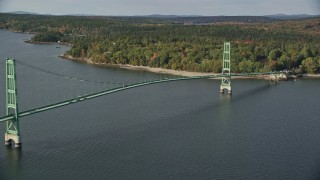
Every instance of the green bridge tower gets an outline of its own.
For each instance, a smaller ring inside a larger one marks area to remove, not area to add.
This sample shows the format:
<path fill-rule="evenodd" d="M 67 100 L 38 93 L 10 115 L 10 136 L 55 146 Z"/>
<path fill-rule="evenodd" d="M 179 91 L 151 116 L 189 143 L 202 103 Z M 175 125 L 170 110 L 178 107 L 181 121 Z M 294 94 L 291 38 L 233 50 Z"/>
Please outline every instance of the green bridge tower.
<path fill-rule="evenodd" d="M 224 89 L 228 90 L 228 94 L 232 94 L 231 83 L 231 62 L 230 64 L 231 58 L 230 53 L 231 49 L 230 42 L 226 42 L 224 43 L 223 60 L 222 75 L 227 75 L 223 77 L 222 78 L 222 79 L 220 87 L 220 92 L 223 93 L 224 93 Z"/>
<path fill-rule="evenodd" d="M 18 107 L 17 96 L 16 76 L 15 61 L 14 59 L 7 58 L 6 61 L 6 115 L 13 115 L 13 120 L 11 120 L 7 121 L 6 127 L 5 140 L 5 145 L 12 145 L 12 141 L 13 143 L 14 141 L 15 147 L 21 147 L 21 141 L 19 125 Z"/>

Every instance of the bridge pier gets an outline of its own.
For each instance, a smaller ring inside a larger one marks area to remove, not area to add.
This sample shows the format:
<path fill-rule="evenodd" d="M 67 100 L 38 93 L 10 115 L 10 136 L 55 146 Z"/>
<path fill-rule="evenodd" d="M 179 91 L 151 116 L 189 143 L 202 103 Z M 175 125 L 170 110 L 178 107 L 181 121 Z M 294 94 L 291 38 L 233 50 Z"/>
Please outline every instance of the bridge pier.
<path fill-rule="evenodd" d="M 220 85 L 220 93 L 222 93 L 223 95 L 225 88 L 227 91 L 227 93 L 231 95 L 232 94 L 232 90 L 231 85 L 227 86 L 223 85 Z"/>
<path fill-rule="evenodd" d="M 5 145 L 7 146 L 11 146 L 14 141 L 14 144 L 16 148 L 21 148 L 22 146 L 21 139 L 22 138 L 18 135 L 13 134 L 5 133 Z"/>

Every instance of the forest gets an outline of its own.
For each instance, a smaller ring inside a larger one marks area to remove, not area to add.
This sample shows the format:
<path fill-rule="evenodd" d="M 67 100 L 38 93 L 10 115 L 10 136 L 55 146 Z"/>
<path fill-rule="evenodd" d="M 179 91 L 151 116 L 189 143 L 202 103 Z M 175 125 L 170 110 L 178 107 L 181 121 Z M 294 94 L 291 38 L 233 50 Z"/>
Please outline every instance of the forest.
<path fill-rule="evenodd" d="M 5 29 L 16 32 L 36 33 L 31 41 L 38 42 L 64 42 L 72 44 L 71 49 L 65 54 L 75 58 L 105 64 L 126 64 L 164 68 L 169 69 L 202 72 L 221 72 L 222 64 L 222 54 L 223 42 L 231 41 L 231 48 L 232 72 L 267 72 L 288 69 L 295 73 L 308 73 L 312 74 L 320 72 L 320 18 L 310 18 L 295 20 L 278 20 L 266 17 L 237 16 L 233 17 L 129 17 L 69 16 L 21 15 L 0 13 L 0 29 Z"/>

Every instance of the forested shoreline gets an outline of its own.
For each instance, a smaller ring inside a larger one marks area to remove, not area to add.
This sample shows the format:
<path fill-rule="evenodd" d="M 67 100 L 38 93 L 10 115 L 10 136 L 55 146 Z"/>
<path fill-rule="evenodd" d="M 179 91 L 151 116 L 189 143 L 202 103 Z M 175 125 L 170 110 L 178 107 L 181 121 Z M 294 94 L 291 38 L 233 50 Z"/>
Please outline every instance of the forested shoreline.
<path fill-rule="evenodd" d="M 232 72 L 263 72 L 288 69 L 295 73 L 319 73 L 320 69 L 320 18 L 296 20 L 275 20 L 264 17 L 234 17 L 220 18 L 219 22 L 215 17 L 179 18 L 124 17 L 87 17 L 63 16 L 17 15 L 0 13 L 0 28 L 12 31 L 36 33 L 31 41 L 38 42 L 63 42 L 72 44 L 72 48 L 66 54 L 75 58 L 89 59 L 93 62 L 105 64 L 125 64 L 163 68 L 168 69 L 201 72 L 221 72 L 223 41 L 230 41 L 232 46 Z"/>

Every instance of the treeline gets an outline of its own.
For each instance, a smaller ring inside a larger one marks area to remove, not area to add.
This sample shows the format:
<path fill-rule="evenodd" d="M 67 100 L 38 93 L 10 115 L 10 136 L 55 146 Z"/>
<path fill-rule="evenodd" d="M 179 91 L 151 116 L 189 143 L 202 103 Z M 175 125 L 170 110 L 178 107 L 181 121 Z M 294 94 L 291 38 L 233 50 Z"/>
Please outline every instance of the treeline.
<path fill-rule="evenodd" d="M 64 42 L 68 41 L 68 38 L 65 38 L 63 34 L 60 32 L 52 31 L 47 32 L 38 34 L 34 35 L 31 40 L 35 42 L 56 42 L 61 41 L 59 42 Z"/>
<path fill-rule="evenodd" d="M 232 72 L 264 72 L 278 70 L 289 69 L 297 73 L 319 73 L 320 67 L 320 26 L 319 19 L 311 19 L 269 22 L 269 18 L 265 19 L 264 23 L 249 23 L 245 17 L 230 17 L 224 18 L 226 22 L 203 25 L 187 25 L 177 18 L 133 17 L 83 17 L 61 16 L 46 16 L 24 15 L 0 14 L 0 28 L 8 29 L 21 32 L 37 32 L 32 41 L 65 41 L 73 44 L 72 48 L 66 53 L 76 58 L 81 58 L 95 62 L 111 64 L 129 64 L 180 70 L 206 72 L 221 72 L 223 41 L 230 41 L 232 46 Z M 200 21 L 202 17 L 187 18 L 188 22 L 195 24 Z M 209 21 L 210 17 L 203 17 L 202 22 Z M 252 17 L 256 22 L 264 18 Z"/>

